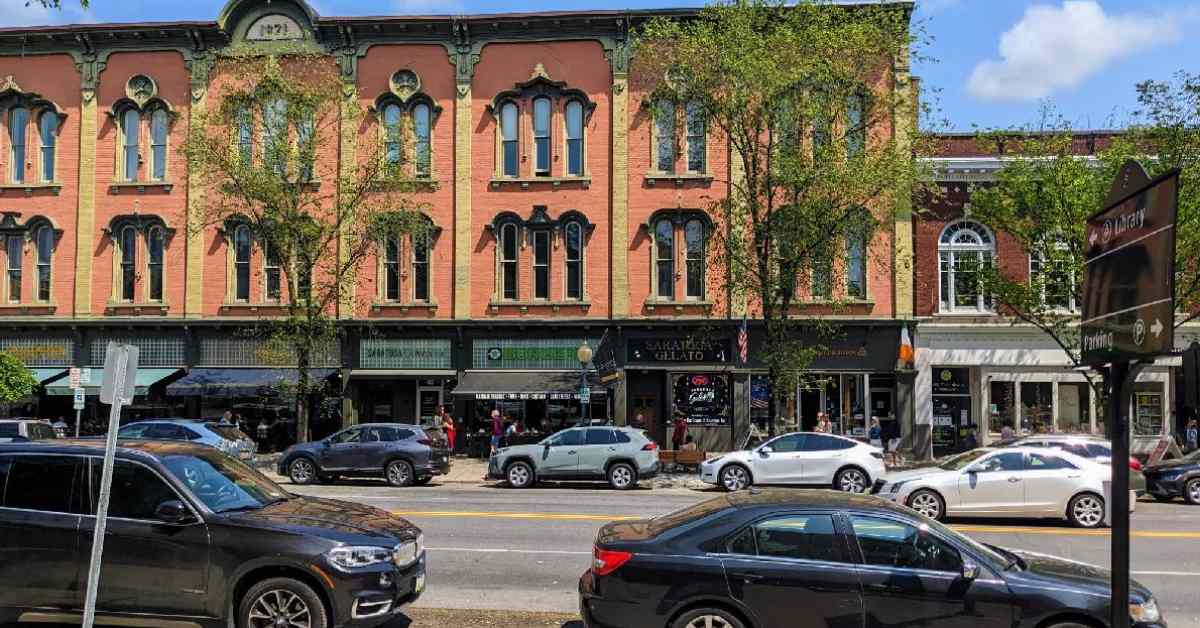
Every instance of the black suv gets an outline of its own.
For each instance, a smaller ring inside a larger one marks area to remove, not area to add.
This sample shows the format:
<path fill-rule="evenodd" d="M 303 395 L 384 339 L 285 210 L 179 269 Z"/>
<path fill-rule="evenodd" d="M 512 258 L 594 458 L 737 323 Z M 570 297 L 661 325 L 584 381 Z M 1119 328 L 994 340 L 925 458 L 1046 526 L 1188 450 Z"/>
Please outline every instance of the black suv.
<path fill-rule="evenodd" d="M 115 465 L 97 608 L 97 624 L 194 626 L 206 628 L 365 627 L 382 625 L 423 592 L 426 567 L 422 533 L 417 527 L 382 510 L 360 504 L 292 495 L 249 467 L 209 447 L 179 442 L 121 441 Z M 78 623 L 82 616 L 103 452 L 101 443 L 82 441 L 0 445 L 0 625 L 11 622 Z"/>
<path fill-rule="evenodd" d="M 425 485 L 436 475 L 448 473 L 450 468 L 450 453 L 439 433 L 428 434 L 421 426 L 395 423 L 380 423 L 351 426 L 322 440 L 294 445 L 286 450 L 278 461 L 277 473 L 289 477 L 295 484 L 307 484 L 318 481 L 331 482 L 342 476 L 360 476 L 381 477 L 393 486 Z"/>

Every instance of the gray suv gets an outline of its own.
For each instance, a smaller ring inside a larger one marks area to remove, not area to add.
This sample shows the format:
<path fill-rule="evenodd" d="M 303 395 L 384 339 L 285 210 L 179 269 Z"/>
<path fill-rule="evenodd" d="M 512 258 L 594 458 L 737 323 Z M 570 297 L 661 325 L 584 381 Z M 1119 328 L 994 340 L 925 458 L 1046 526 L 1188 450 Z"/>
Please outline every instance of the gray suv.
<path fill-rule="evenodd" d="M 512 488 L 527 488 L 542 480 L 591 481 L 607 481 L 614 489 L 625 490 L 636 487 L 640 480 L 655 477 L 659 468 L 657 445 L 645 437 L 643 430 L 614 427 L 578 427 L 556 433 L 536 444 L 500 448 L 489 460 L 488 479 L 506 480 Z"/>
<path fill-rule="evenodd" d="M 185 419 L 147 419 L 123 425 L 118 431 L 118 438 L 122 439 L 187 441 L 207 445 L 244 461 L 253 459 L 256 448 L 255 443 L 235 425 L 225 423 L 196 421 Z"/>
<path fill-rule="evenodd" d="M 408 424 L 380 424 L 357 425 L 344 429 L 322 440 L 298 444 L 287 449 L 280 458 L 277 470 L 279 474 L 287 476 L 296 484 L 308 484 L 319 481 L 332 482 L 343 476 L 383 477 L 392 486 L 424 485 L 435 476 L 448 473 L 450 468 L 450 453 L 441 439 L 432 437 L 420 426 Z"/>

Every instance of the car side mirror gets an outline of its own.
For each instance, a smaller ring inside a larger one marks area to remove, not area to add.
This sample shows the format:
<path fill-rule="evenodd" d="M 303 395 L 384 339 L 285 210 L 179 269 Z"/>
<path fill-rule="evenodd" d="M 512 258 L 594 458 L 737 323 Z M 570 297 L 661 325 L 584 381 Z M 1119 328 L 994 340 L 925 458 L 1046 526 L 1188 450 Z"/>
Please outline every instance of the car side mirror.
<path fill-rule="evenodd" d="M 766 457 L 773 453 L 773 449 L 768 446 L 764 446 L 759 449 L 760 456 Z"/>
<path fill-rule="evenodd" d="M 964 561 L 962 565 L 961 576 L 964 580 L 972 581 L 978 578 L 980 574 L 980 568 L 978 564 L 968 560 L 969 561 Z"/>
<path fill-rule="evenodd" d="M 194 519 L 190 510 L 186 507 L 184 503 L 178 500 L 169 500 L 161 503 L 155 511 L 155 517 L 160 521 L 171 524 L 182 524 L 191 523 Z"/>

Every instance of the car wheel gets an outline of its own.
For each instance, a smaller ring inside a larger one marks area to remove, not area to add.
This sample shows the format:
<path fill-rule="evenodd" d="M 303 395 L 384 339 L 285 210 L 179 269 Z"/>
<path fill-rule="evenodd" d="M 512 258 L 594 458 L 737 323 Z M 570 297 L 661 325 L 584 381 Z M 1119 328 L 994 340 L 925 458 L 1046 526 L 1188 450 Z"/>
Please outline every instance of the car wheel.
<path fill-rule="evenodd" d="M 313 589 L 304 583 L 290 578 L 271 578 L 258 583 L 250 588 L 240 602 L 237 619 L 237 628 L 328 628 L 326 608 L 320 598 Z"/>
<path fill-rule="evenodd" d="M 314 482 L 318 479 L 318 474 L 314 463 L 308 458 L 301 457 L 294 460 L 289 464 L 289 477 L 293 483 L 301 485 L 310 484 Z"/>
<path fill-rule="evenodd" d="M 1095 528 L 1103 525 L 1105 516 L 1105 503 L 1103 498 L 1093 493 L 1083 493 L 1072 498 L 1068 505 L 1067 512 L 1067 518 L 1074 526 L 1082 528 Z"/>
<path fill-rule="evenodd" d="M 1200 478 L 1191 479 L 1185 486 L 1184 491 L 1184 497 L 1187 502 L 1192 505 L 1200 505 Z"/>
<path fill-rule="evenodd" d="M 388 464 L 385 470 L 385 478 L 388 484 L 395 487 L 403 487 L 410 486 L 414 481 L 414 472 L 411 464 L 403 460 L 397 460 Z"/>
<path fill-rule="evenodd" d="M 852 467 L 841 470 L 834 478 L 833 489 L 851 493 L 863 493 L 867 491 L 869 487 L 869 480 L 865 472 L 857 468 Z"/>
<path fill-rule="evenodd" d="M 516 461 L 508 466 L 505 475 L 510 487 L 520 489 L 529 487 L 533 485 L 535 476 L 532 468 L 528 463 L 521 461 Z"/>
<path fill-rule="evenodd" d="M 744 466 L 736 464 L 727 466 L 721 470 L 719 477 L 721 485 L 728 491 L 736 491 L 751 487 L 752 481 L 749 472 Z"/>
<path fill-rule="evenodd" d="M 943 499 L 936 492 L 926 489 L 922 489 L 913 493 L 908 500 L 908 507 L 920 514 L 935 520 L 942 520 L 945 515 L 945 505 Z"/>
<path fill-rule="evenodd" d="M 745 628 L 745 624 L 736 616 L 724 609 L 712 608 L 701 608 L 689 611 L 683 614 L 672 624 L 672 628 Z"/>
<path fill-rule="evenodd" d="M 608 475 L 608 481 L 611 487 L 618 490 L 628 490 L 636 487 L 638 479 L 636 470 L 630 465 L 626 463 L 616 463 L 609 468 Z"/>

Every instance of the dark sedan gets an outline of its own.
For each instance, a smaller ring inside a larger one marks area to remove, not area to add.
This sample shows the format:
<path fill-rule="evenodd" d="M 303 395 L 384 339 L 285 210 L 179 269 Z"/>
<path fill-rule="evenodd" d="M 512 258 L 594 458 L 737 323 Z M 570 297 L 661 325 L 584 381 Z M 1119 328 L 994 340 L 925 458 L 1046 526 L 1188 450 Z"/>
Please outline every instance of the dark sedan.
<path fill-rule="evenodd" d="M 1200 450 L 1192 452 L 1180 459 L 1164 462 L 1147 467 L 1144 472 L 1146 478 L 1148 491 L 1156 500 L 1169 501 L 1181 497 L 1191 505 L 1200 505 Z"/>
<path fill-rule="evenodd" d="M 1046 555 L 1014 551 L 978 543 L 912 511 L 869 496 L 827 491 L 756 490 L 722 496 L 655 519 L 610 523 L 601 528 L 594 549 L 593 566 L 579 581 L 581 613 L 588 628 L 853 628 L 900 626 L 995 628 L 1005 627 L 1074 628 L 1106 625 L 1110 613 L 1108 572 L 1099 568 Z M 1165 628 L 1150 590 L 1133 582 L 1129 606 L 1133 627 Z"/>

